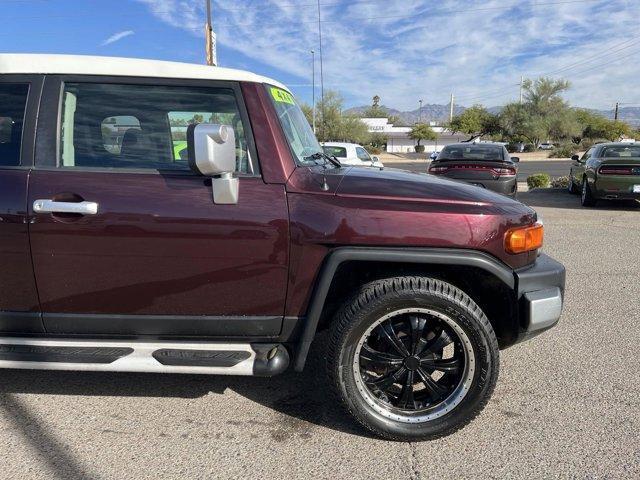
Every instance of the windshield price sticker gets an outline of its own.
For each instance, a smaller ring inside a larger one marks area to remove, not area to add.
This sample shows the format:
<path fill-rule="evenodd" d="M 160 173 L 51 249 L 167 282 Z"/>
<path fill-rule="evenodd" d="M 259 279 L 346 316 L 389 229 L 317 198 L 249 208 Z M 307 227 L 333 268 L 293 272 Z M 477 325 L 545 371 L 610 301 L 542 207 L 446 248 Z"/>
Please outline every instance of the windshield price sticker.
<path fill-rule="evenodd" d="M 270 88 L 271 94 L 275 101 L 283 103 L 287 103 L 292 105 L 296 105 L 292 95 L 286 91 L 275 87 Z"/>

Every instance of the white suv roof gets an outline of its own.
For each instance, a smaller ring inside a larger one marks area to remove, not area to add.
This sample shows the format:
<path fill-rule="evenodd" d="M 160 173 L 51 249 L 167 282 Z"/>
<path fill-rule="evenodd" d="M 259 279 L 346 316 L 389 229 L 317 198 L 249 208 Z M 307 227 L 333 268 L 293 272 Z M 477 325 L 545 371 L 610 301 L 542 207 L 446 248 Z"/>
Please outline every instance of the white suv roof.
<path fill-rule="evenodd" d="M 74 55 L 24 54 L 0 54 L 0 74 L 61 74 L 96 75 L 171 78 L 240 81 L 267 83 L 286 89 L 284 85 L 274 80 L 245 71 L 204 65 L 143 59 Z"/>
<path fill-rule="evenodd" d="M 337 142 L 322 142 L 322 146 L 342 147 L 347 147 L 352 146 L 357 147 L 361 147 L 361 145 L 353 143 Z"/>

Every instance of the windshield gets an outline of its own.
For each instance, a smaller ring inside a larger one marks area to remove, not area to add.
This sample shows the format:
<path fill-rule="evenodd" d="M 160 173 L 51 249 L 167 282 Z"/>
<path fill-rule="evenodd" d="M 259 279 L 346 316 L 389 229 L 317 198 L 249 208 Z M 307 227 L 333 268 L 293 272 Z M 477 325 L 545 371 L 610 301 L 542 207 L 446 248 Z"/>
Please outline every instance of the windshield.
<path fill-rule="evenodd" d="M 438 155 L 438 160 L 503 160 L 503 147 L 494 145 L 490 146 L 481 146 L 472 144 L 470 145 L 452 145 L 444 147 L 439 156 Z"/>
<path fill-rule="evenodd" d="M 282 89 L 268 85 L 267 90 L 275 108 L 280 122 L 297 164 L 303 166 L 313 165 L 318 163 L 318 157 L 313 155 L 324 152 L 317 140 L 305 116 L 293 97 L 290 93 Z"/>

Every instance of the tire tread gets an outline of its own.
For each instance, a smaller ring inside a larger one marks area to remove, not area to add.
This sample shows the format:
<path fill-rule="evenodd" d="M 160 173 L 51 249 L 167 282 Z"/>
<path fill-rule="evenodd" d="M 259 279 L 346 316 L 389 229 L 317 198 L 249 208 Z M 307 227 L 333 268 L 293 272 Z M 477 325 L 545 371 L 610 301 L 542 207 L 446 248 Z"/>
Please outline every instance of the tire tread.
<path fill-rule="evenodd" d="M 412 441 L 425 439 L 421 437 L 410 438 L 392 434 L 383 430 L 377 429 L 364 420 L 357 409 L 343 398 L 340 389 L 340 380 L 338 376 L 340 365 L 340 352 L 345 337 L 358 311 L 373 303 L 387 299 L 389 295 L 398 297 L 408 291 L 416 295 L 428 293 L 452 302 L 465 310 L 477 320 L 488 335 L 489 348 L 496 353 L 496 360 L 492 366 L 494 370 L 486 394 L 467 415 L 463 423 L 452 425 L 436 434 L 429 436 L 430 440 L 450 435 L 470 422 L 481 412 L 488 402 L 495 387 L 499 370 L 498 354 L 499 350 L 498 341 L 490 321 L 478 305 L 463 291 L 447 282 L 432 277 L 412 276 L 403 276 L 377 280 L 364 285 L 345 303 L 336 316 L 331 326 L 327 348 L 327 371 L 333 399 L 344 406 L 349 413 L 364 427 L 375 434 L 390 440 Z"/>

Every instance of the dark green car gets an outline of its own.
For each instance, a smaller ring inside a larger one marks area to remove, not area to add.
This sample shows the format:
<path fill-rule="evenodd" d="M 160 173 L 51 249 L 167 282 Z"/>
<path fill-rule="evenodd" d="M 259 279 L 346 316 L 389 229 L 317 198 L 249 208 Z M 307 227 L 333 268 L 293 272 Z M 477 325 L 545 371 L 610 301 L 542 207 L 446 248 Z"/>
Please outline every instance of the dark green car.
<path fill-rule="evenodd" d="M 572 157 L 573 163 L 570 170 L 569 181 L 569 192 L 574 193 L 581 193 L 582 206 L 594 206 L 599 199 L 613 200 L 634 200 L 640 203 L 640 143 L 603 143 L 592 146 L 581 158 L 576 155 Z"/>

